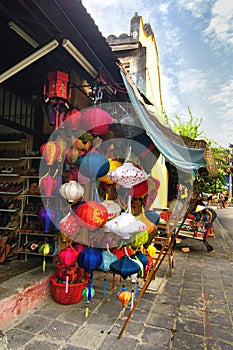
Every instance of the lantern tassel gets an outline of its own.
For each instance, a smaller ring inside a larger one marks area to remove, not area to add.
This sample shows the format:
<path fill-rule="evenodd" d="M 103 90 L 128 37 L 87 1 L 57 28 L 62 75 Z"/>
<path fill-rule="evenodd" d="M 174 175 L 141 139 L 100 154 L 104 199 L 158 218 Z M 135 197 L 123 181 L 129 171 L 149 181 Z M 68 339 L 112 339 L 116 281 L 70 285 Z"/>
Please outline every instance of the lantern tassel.
<path fill-rule="evenodd" d="M 57 248 L 57 241 L 54 241 L 54 247 L 53 256 L 56 256 Z"/>
<path fill-rule="evenodd" d="M 106 298 L 106 292 L 107 286 L 106 277 L 106 273 L 104 276 L 104 281 L 103 294 L 104 298 Z"/>
<path fill-rule="evenodd" d="M 131 305 L 130 310 L 132 310 L 134 303 L 134 283 L 132 284 L 131 295 Z"/>
<path fill-rule="evenodd" d="M 86 304 L 85 317 L 88 318 L 89 312 L 89 305 L 87 302 Z"/>
<path fill-rule="evenodd" d="M 125 311 L 125 306 L 123 306 L 122 309 L 121 314 L 121 318 L 124 319 Z"/>
<path fill-rule="evenodd" d="M 136 289 L 135 298 L 138 299 L 139 291 L 138 281 L 136 284 Z"/>
<path fill-rule="evenodd" d="M 44 255 L 42 267 L 42 271 L 45 272 L 46 268 L 46 260 Z"/>
<path fill-rule="evenodd" d="M 66 275 L 66 282 L 65 289 L 65 293 L 68 294 L 68 287 L 69 281 L 69 277 L 70 276 Z"/>

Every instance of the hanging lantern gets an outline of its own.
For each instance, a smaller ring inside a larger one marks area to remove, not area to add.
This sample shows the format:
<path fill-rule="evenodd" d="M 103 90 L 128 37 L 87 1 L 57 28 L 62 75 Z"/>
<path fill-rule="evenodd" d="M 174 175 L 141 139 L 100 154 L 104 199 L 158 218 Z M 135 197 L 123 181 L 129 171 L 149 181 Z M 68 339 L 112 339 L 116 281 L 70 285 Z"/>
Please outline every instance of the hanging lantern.
<path fill-rule="evenodd" d="M 108 272 L 110 268 L 110 264 L 115 261 L 117 260 L 117 256 L 114 254 L 110 252 L 109 247 L 107 244 L 107 250 L 104 250 L 101 252 L 102 256 L 102 262 L 98 268 L 99 270 L 103 270 L 104 272 L 104 283 L 103 292 L 103 296 L 106 297 L 107 283 L 106 272 Z"/>
<path fill-rule="evenodd" d="M 121 236 L 122 239 L 130 239 L 132 234 L 134 233 L 141 232 L 146 230 L 146 225 L 141 221 L 135 217 L 130 213 L 121 213 L 120 215 L 113 219 L 108 221 L 105 225 L 106 228 L 117 235 Z"/>
<path fill-rule="evenodd" d="M 45 208 L 47 209 L 41 209 L 38 213 L 38 220 L 45 234 L 46 233 L 50 233 L 53 226 L 54 221 L 55 222 L 57 214 L 56 210 L 54 210 L 50 208 Z"/>
<path fill-rule="evenodd" d="M 70 238 L 70 239 L 75 240 L 76 235 L 79 233 L 79 228 L 80 228 L 77 217 L 71 209 L 66 216 L 60 221 L 60 230 L 62 234 L 64 234 Z"/>
<path fill-rule="evenodd" d="M 50 254 L 51 254 L 53 249 L 52 248 L 51 243 L 50 245 L 47 238 L 45 238 L 45 240 L 44 244 L 40 245 L 38 250 L 39 252 L 39 253 L 43 255 L 43 259 L 42 270 L 44 273 L 46 269 L 46 261 L 45 257 Z"/>
<path fill-rule="evenodd" d="M 148 193 L 149 189 L 149 183 L 147 179 L 137 184 L 130 188 L 131 189 L 127 192 L 131 195 L 131 197 L 135 199 L 135 198 L 139 198 L 143 197 Z"/>
<path fill-rule="evenodd" d="M 65 140 L 61 137 L 60 137 L 56 140 L 56 144 L 59 146 L 60 150 L 60 153 L 57 159 L 59 163 L 62 163 L 63 159 L 63 153 L 67 146 L 67 144 Z"/>
<path fill-rule="evenodd" d="M 77 262 L 77 258 L 78 254 L 76 250 L 73 248 L 71 244 L 66 248 L 61 250 L 58 254 L 58 259 L 60 263 L 61 264 L 67 266 L 65 267 L 69 267 L 76 264 Z"/>
<path fill-rule="evenodd" d="M 80 140 L 82 139 L 76 139 L 73 144 L 72 147 L 75 147 L 80 150 L 85 150 L 83 151 L 88 152 L 92 146 L 92 142 L 90 141 L 85 141 L 87 142 Z"/>
<path fill-rule="evenodd" d="M 148 261 L 144 269 L 144 274 L 147 275 L 148 275 L 148 274 L 153 267 L 154 264 L 153 259 L 150 255 L 147 255 Z"/>
<path fill-rule="evenodd" d="M 44 88 L 45 89 L 44 93 L 45 97 L 46 98 L 50 99 L 50 101 L 55 103 L 56 102 L 60 101 L 60 100 L 64 102 L 69 101 L 70 97 L 69 80 L 69 74 L 64 72 L 57 71 L 53 71 L 48 73 L 47 79 L 47 83 Z"/>
<path fill-rule="evenodd" d="M 122 163 L 113 159 L 109 158 L 108 157 L 109 165 L 109 172 L 110 172 L 119 167 L 123 164 Z M 98 180 L 99 180 L 108 184 L 113 184 L 113 182 L 108 176 L 108 174 L 107 174 L 104 176 L 99 178 Z"/>
<path fill-rule="evenodd" d="M 40 180 L 39 185 L 40 183 L 40 187 L 44 192 L 46 197 L 50 197 L 53 193 L 57 187 L 58 181 L 53 176 L 47 175 L 43 177 Z"/>
<path fill-rule="evenodd" d="M 121 209 L 120 205 L 111 200 L 106 200 L 100 203 L 107 209 L 108 215 L 108 220 L 110 220 L 116 217 L 121 214 Z"/>
<path fill-rule="evenodd" d="M 140 260 L 143 265 L 144 268 L 148 262 L 148 260 L 147 256 L 140 251 L 138 251 L 135 253 L 135 257 L 136 257 Z M 134 258 L 133 255 L 132 258 Z"/>
<path fill-rule="evenodd" d="M 108 177 L 114 182 L 126 188 L 130 188 L 134 186 L 147 179 L 148 177 L 146 173 L 142 170 L 137 167 L 135 167 L 132 163 L 126 162 L 123 165 L 117 168 L 110 172 L 109 171 Z"/>
<path fill-rule="evenodd" d="M 53 141 L 48 141 L 48 142 L 44 144 L 40 147 L 40 152 L 41 150 L 42 155 L 45 159 L 48 166 L 52 166 L 57 159 L 61 151 L 59 146 Z"/>
<path fill-rule="evenodd" d="M 109 126 L 112 122 L 113 120 L 111 116 L 105 111 L 99 108 L 94 107 L 96 108 L 89 108 L 82 112 L 81 128 L 87 131 L 88 131 L 94 135 L 98 136 L 107 134 L 109 131 Z"/>
<path fill-rule="evenodd" d="M 72 148 L 67 149 L 65 153 L 66 153 L 65 162 L 69 164 L 70 165 L 76 165 L 76 164 L 78 160 L 79 155 L 79 151 L 78 148 L 74 147 L 70 147 Z"/>
<path fill-rule="evenodd" d="M 95 291 L 93 287 L 86 287 L 82 290 L 82 294 L 84 301 L 85 299 L 86 305 L 86 310 L 85 314 L 86 318 L 88 317 L 89 309 L 89 303 L 91 300 L 95 295 Z"/>
<path fill-rule="evenodd" d="M 127 288 L 123 287 L 124 288 L 121 288 L 117 295 L 117 297 L 120 302 L 122 306 L 122 308 L 121 317 L 124 318 L 124 316 L 125 308 L 131 299 L 131 293 Z"/>
<path fill-rule="evenodd" d="M 80 127 L 81 118 L 81 114 L 78 110 L 74 109 L 71 111 L 67 112 L 65 117 L 64 120 L 64 126 L 68 129 L 74 131 L 78 130 Z"/>
<path fill-rule="evenodd" d="M 132 251 L 130 247 L 126 246 L 128 247 L 116 247 L 111 249 L 111 252 L 115 254 L 119 260 L 122 257 L 128 255 L 126 256 L 130 256 L 132 255 Z"/>
<path fill-rule="evenodd" d="M 83 197 L 84 193 L 84 189 L 82 185 L 81 185 L 77 182 L 73 180 L 70 180 L 70 181 L 62 185 L 61 186 L 59 190 L 60 193 L 63 198 L 64 198 L 71 204 L 77 201 Z"/>
<path fill-rule="evenodd" d="M 115 273 L 121 275 L 123 279 L 125 279 L 133 274 L 138 272 L 140 269 L 140 265 L 128 256 L 126 255 L 115 261 L 110 264 L 110 270 Z"/>
<path fill-rule="evenodd" d="M 83 175 L 93 181 L 94 181 L 99 178 L 106 175 L 108 173 L 110 165 L 108 160 L 105 156 L 100 153 L 96 152 L 93 152 L 80 157 L 78 160 L 78 169 L 82 175 Z"/>
<path fill-rule="evenodd" d="M 90 272 L 95 270 L 99 267 L 102 262 L 102 255 L 100 251 L 94 248 L 90 247 L 87 247 L 89 248 L 82 250 L 78 256 L 78 257 L 77 261 L 79 266 L 85 270 L 85 271 Z"/>
<path fill-rule="evenodd" d="M 76 212 L 80 226 L 85 227 L 90 230 L 94 230 L 104 225 L 106 222 L 108 218 L 108 213 L 106 208 L 101 204 L 96 201 L 89 201 L 86 203 L 82 204 L 78 207 Z"/>

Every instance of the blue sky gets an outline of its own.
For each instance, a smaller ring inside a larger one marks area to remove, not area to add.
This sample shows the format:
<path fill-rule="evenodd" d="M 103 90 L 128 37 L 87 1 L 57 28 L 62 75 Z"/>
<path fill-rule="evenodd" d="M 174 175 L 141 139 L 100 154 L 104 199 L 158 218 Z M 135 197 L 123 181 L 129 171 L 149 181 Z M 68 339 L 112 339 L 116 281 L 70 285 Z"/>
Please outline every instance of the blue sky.
<path fill-rule="evenodd" d="M 115 0 L 83 0 L 82 3 L 95 22 L 104 37 L 113 34 L 118 36 L 122 33 L 129 34 L 130 26 L 130 21 L 136 11 L 142 17 L 145 24 L 149 22 L 156 38 L 159 55 L 163 102 L 168 118 L 178 114 L 183 120 L 188 119 L 188 105 L 190 107 L 194 117 L 203 118 L 201 126 L 205 136 L 216 141 L 220 145 L 227 147 L 233 142 L 233 0 L 227 0 L 127 0 L 123 1 Z"/>

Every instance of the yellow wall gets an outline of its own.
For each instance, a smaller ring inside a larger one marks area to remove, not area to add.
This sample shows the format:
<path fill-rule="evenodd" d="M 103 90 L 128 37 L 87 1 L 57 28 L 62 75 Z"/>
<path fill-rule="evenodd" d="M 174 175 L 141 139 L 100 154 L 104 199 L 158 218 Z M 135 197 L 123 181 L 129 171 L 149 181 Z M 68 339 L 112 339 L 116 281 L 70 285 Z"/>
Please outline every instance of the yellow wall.
<path fill-rule="evenodd" d="M 165 208 L 167 207 L 168 187 L 168 172 L 166 166 L 162 163 L 164 163 L 162 154 L 160 156 L 154 167 L 152 168 L 151 172 L 151 176 L 159 180 L 160 181 L 160 185 L 157 197 L 156 198 L 151 207 L 151 209 L 154 208 Z"/>

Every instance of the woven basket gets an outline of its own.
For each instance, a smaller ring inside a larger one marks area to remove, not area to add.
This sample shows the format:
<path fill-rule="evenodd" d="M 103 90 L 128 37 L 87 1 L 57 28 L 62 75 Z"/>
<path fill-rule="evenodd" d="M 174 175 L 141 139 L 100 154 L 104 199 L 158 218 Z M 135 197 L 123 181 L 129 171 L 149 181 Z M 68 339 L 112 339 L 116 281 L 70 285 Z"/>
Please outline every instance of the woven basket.
<path fill-rule="evenodd" d="M 88 282 L 88 278 L 87 277 L 84 281 L 74 284 L 69 284 L 68 287 L 68 293 L 66 293 L 66 285 L 63 283 L 58 283 L 56 280 L 56 276 L 55 274 L 50 277 L 50 279 L 52 287 L 52 294 L 53 298 L 57 303 L 62 304 L 68 305 L 77 303 L 82 300 L 82 292 L 85 287 L 87 287 Z"/>

